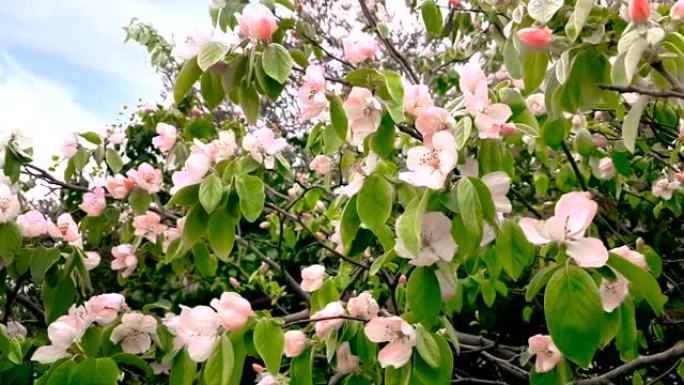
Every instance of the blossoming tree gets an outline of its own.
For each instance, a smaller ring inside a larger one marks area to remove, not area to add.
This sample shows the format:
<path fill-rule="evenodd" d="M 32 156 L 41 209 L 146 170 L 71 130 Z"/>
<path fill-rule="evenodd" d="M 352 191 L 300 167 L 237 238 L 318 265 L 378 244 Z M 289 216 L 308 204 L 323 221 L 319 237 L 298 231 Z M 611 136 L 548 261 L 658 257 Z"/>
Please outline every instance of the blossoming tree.
<path fill-rule="evenodd" d="M 169 45 L 146 25 L 128 26 L 128 35 L 148 47 L 154 65 L 174 84 L 169 105 L 143 106 L 129 120 L 102 133 L 78 132 L 65 140 L 52 168 L 36 166 L 31 149 L 15 134 L 3 146 L 3 178 L 0 187 L 0 275 L 6 283 L 1 295 L 0 374 L 1 384 L 295 384 L 540 384 L 681 383 L 683 282 L 682 169 L 684 70 L 684 2 L 567 0 L 483 1 L 261 1 L 212 0 L 207 25 Z M 36 198 L 36 191 L 55 193 L 61 199 Z"/>

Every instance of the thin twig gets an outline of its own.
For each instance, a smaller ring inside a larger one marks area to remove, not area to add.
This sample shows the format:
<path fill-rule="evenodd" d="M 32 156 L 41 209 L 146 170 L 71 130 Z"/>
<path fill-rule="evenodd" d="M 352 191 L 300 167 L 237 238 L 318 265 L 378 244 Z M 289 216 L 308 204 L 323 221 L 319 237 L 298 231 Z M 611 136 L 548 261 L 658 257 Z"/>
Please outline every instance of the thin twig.
<path fill-rule="evenodd" d="M 673 90 L 650 90 L 637 87 L 633 86 L 622 86 L 608 85 L 602 84 L 597 86 L 603 89 L 615 91 L 622 93 L 638 93 L 643 95 L 647 95 L 655 97 L 673 97 L 677 98 L 684 99 L 684 92 L 681 92 Z"/>

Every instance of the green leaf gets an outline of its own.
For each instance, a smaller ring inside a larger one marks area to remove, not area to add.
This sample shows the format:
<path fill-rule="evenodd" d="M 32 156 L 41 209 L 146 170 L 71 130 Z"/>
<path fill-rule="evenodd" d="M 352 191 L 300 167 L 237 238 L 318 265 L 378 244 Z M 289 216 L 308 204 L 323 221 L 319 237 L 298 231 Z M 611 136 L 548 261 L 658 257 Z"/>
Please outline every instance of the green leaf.
<path fill-rule="evenodd" d="M 192 206 L 199 201 L 199 184 L 193 184 L 182 188 L 176 192 L 166 205 Z"/>
<path fill-rule="evenodd" d="M 114 174 L 118 173 L 122 170 L 123 166 L 123 161 L 119 155 L 118 152 L 111 148 L 107 148 L 105 155 L 105 160 L 107 164 L 111 170 Z"/>
<path fill-rule="evenodd" d="M 421 7 L 421 15 L 427 31 L 431 34 L 437 36 L 441 35 L 443 24 L 441 12 L 439 8 L 434 0 L 426 0 Z"/>
<path fill-rule="evenodd" d="M 230 46 L 224 43 L 216 41 L 211 41 L 203 45 L 197 57 L 197 64 L 199 68 L 203 71 L 207 71 L 211 67 L 225 57 L 225 55 L 230 51 Z"/>
<path fill-rule="evenodd" d="M 207 385 L 229 385 L 230 379 L 232 374 L 234 363 L 234 354 L 232 345 L 230 340 L 226 334 L 222 335 L 219 343 L 207 361 L 204 367 L 203 374 L 204 383 Z"/>
<path fill-rule="evenodd" d="M 179 73 L 174 85 L 174 100 L 176 104 L 180 104 L 185 96 L 192 88 L 195 83 L 200 77 L 202 75 L 202 71 L 197 62 L 197 58 L 192 58 L 184 64 Z"/>
<path fill-rule="evenodd" d="M 549 22 L 557 11 L 561 8 L 563 4 L 563 0 L 530 0 L 527 6 L 528 14 L 535 20 L 542 24 L 545 24 Z"/>
<path fill-rule="evenodd" d="M 244 113 L 247 120 L 249 124 L 255 124 L 258 118 L 260 109 L 260 105 L 259 96 L 256 89 L 253 84 L 249 86 L 244 86 L 240 88 L 240 96 L 239 98 L 241 107 Z"/>
<path fill-rule="evenodd" d="M 517 280 L 523 269 L 529 265 L 533 261 L 535 254 L 535 248 L 529 241 L 517 223 L 506 218 L 496 239 L 496 251 L 497 261 L 508 275 L 515 280 Z"/>
<path fill-rule="evenodd" d="M 70 360 L 66 360 L 53 366 L 47 373 L 36 382 L 36 384 L 40 383 L 46 385 L 63 385 L 71 383 L 71 379 L 73 375 L 77 365 L 75 361 Z"/>
<path fill-rule="evenodd" d="M 208 227 L 208 239 L 214 251 L 220 259 L 226 259 L 230 253 L 234 245 L 235 237 L 235 231 L 236 219 L 231 216 L 225 208 L 221 207 L 213 212 L 209 218 Z"/>
<path fill-rule="evenodd" d="M 179 351 L 173 359 L 170 371 L 169 382 L 170 385 L 193 385 L 197 371 L 197 365 L 189 356 L 185 348 Z"/>
<path fill-rule="evenodd" d="M 338 290 L 334 279 L 329 278 L 325 280 L 321 288 L 313 293 L 311 299 L 311 312 L 312 314 L 324 308 L 328 304 L 334 301 L 338 300 L 340 295 Z"/>
<path fill-rule="evenodd" d="M 603 321 L 603 310 L 597 287 L 589 274 L 577 266 L 570 265 L 558 270 L 551 278 L 546 288 L 544 302 L 544 309 L 548 328 L 554 342 L 565 357 L 583 367 L 587 367 L 591 363 L 593 356 L 601 341 L 601 325 Z"/>
<path fill-rule="evenodd" d="M 392 101 L 399 103 L 403 106 L 404 93 L 402 79 L 401 75 L 399 73 L 392 71 L 384 71 L 385 85 L 388 94 Z"/>
<path fill-rule="evenodd" d="M 241 211 L 247 221 L 254 222 L 260 215 L 264 207 L 265 199 L 264 185 L 262 180 L 256 176 L 248 175 L 242 175 L 236 178 L 235 188 L 240 199 L 239 203 Z"/>
<path fill-rule="evenodd" d="M 136 355 L 127 353 L 118 353 L 111 356 L 110 358 L 116 362 L 117 364 L 127 366 L 133 368 L 139 369 L 148 381 L 151 381 L 154 376 L 154 372 L 153 371 L 146 361 Z"/>
<path fill-rule="evenodd" d="M 117 384 L 120 373 L 115 361 L 110 358 L 87 358 L 78 364 L 71 377 L 71 383 L 82 385 L 115 385 Z"/>
<path fill-rule="evenodd" d="M 357 203 L 357 212 L 360 219 L 367 227 L 375 233 L 376 231 L 384 226 L 391 213 L 394 192 L 391 184 L 381 176 L 373 175 L 364 180 L 364 184 L 358 194 Z"/>
<path fill-rule="evenodd" d="M 457 200 L 460 213 L 467 234 L 474 239 L 478 240 L 477 244 L 482 237 L 483 225 L 483 214 L 481 204 L 477 190 L 469 178 L 463 178 L 458 182 L 457 191 Z"/>
<path fill-rule="evenodd" d="M 20 230 L 16 224 L 9 222 L 0 224 L 0 258 L 2 258 L 6 261 L 11 261 L 19 249 L 22 245 L 22 236 Z"/>
<path fill-rule="evenodd" d="M 387 114 L 384 114 L 380 125 L 372 138 L 371 147 L 372 151 L 382 158 L 384 159 L 388 159 L 394 147 L 396 129 L 391 117 Z"/>
<path fill-rule="evenodd" d="M 434 368 L 439 367 L 441 357 L 440 356 L 440 350 L 435 339 L 432 334 L 427 331 L 422 327 L 419 326 L 417 329 L 417 345 L 416 345 L 418 352 L 424 361 L 429 365 Z"/>
<path fill-rule="evenodd" d="M 408 280 L 407 285 L 407 301 L 413 315 L 417 320 L 425 325 L 429 325 L 433 323 L 441 310 L 441 294 L 439 284 L 435 274 L 432 270 L 426 267 L 418 267 L 413 271 Z"/>
<path fill-rule="evenodd" d="M 565 29 L 566 34 L 570 39 L 572 41 L 576 40 L 585 24 L 590 14 L 596 0 L 577 0 L 574 10 L 572 14 L 568 23 L 566 24 Z"/>
<path fill-rule="evenodd" d="M 636 321 L 634 304 L 631 299 L 627 298 L 623 302 L 620 307 L 620 325 L 616 338 L 616 346 L 620 354 L 621 360 L 626 361 L 632 360 L 638 356 L 638 348 L 637 339 L 638 335 Z"/>
<path fill-rule="evenodd" d="M 355 194 L 347 203 L 342 213 L 341 226 L 340 230 L 341 234 L 342 242 L 346 250 L 350 247 L 355 238 L 361 223 L 357 211 L 357 197 Z"/>
<path fill-rule="evenodd" d="M 332 126 L 337 134 L 338 137 L 342 140 L 346 140 L 348 127 L 348 120 L 345 112 L 343 107 L 343 103 L 340 97 L 333 94 L 327 95 L 330 105 L 330 119 Z"/>
<path fill-rule="evenodd" d="M 429 195 L 428 189 L 422 195 L 414 197 L 411 202 L 405 210 L 403 214 L 398 217 L 395 226 L 398 238 L 401 240 L 407 250 L 413 255 L 418 255 L 420 247 L 422 221 L 422 217 L 426 209 Z"/>
<path fill-rule="evenodd" d="M 343 142 L 343 140 L 339 138 L 333 126 L 331 125 L 326 125 L 323 132 L 324 152 L 326 155 L 330 155 L 336 153 L 339 149 Z"/>
<path fill-rule="evenodd" d="M 2 353 L 2 357 L 5 358 L 15 365 L 21 365 L 23 360 L 23 356 L 21 346 L 18 341 L 8 336 L 5 331 L 5 328 L 0 327 L 0 353 Z"/>
<path fill-rule="evenodd" d="M 290 369 L 290 385 L 313 385 L 312 375 L 313 363 L 313 352 L 312 348 L 307 348 L 306 350 L 296 357 L 292 358 Z"/>
<path fill-rule="evenodd" d="M 194 245 L 193 249 L 194 261 L 194 265 L 201 275 L 208 277 L 212 277 L 216 275 L 216 271 L 218 267 L 218 263 L 216 259 L 212 256 L 208 248 L 204 242 L 199 242 Z"/>
<path fill-rule="evenodd" d="M 632 153 L 634 154 L 636 138 L 638 133 L 638 129 L 641 119 L 642 114 L 649 98 L 647 95 L 640 95 L 639 97 L 625 117 L 622 127 L 622 137 L 626 148 Z"/>
<path fill-rule="evenodd" d="M 560 266 L 554 263 L 553 263 L 537 271 L 528 284 L 526 292 L 525 297 L 528 302 L 531 302 L 537 294 L 548 282 L 551 277 Z"/>
<path fill-rule="evenodd" d="M 447 385 L 451 383 L 451 378 L 453 370 L 453 353 L 446 339 L 438 334 L 432 334 L 433 338 L 439 350 L 439 359 L 438 366 L 434 368 L 427 364 L 420 354 L 414 354 L 413 365 L 413 377 L 422 384 L 435 385 Z"/>
<path fill-rule="evenodd" d="M 212 213 L 216 208 L 220 202 L 223 194 L 223 188 L 221 180 L 219 177 L 212 173 L 203 180 L 199 189 L 199 200 L 203 207 L 207 213 Z"/>
<path fill-rule="evenodd" d="M 638 38 L 633 41 L 630 45 L 624 57 L 624 62 L 625 74 L 627 82 L 631 83 L 632 79 L 637 71 L 638 69 L 641 58 L 644 53 L 649 47 L 649 45 L 645 38 Z"/>
<path fill-rule="evenodd" d="M 134 213 L 138 215 L 141 215 L 146 213 L 152 201 L 152 196 L 145 190 L 139 187 L 135 187 L 137 188 L 132 189 L 129 195 L 128 201 Z"/>
<path fill-rule="evenodd" d="M 525 93 L 529 94 L 538 89 L 545 76 L 548 64 L 549 57 L 547 52 L 527 51 L 523 53 L 523 80 Z"/>
<path fill-rule="evenodd" d="M 661 316 L 664 311 L 664 305 L 668 300 L 667 296 L 663 295 L 658 283 L 652 275 L 626 259 L 615 254 L 611 253 L 609 256 L 608 265 L 626 278 L 630 283 L 630 292 L 639 298 L 644 298 L 648 303 L 656 315 Z"/>
<path fill-rule="evenodd" d="M 191 247 L 205 235 L 207 228 L 209 217 L 200 204 L 197 204 L 192 207 L 188 213 L 182 236 L 182 240 L 184 245 L 189 248 Z"/>
<path fill-rule="evenodd" d="M 220 105 L 224 98 L 224 92 L 221 77 L 218 73 L 211 69 L 210 71 L 204 72 L 200 80 L 200 91 L 205 103 L 209 109 L 213 109 Z"/>
<path fill-rule="evenodd" d="M 65 278 L 60 278 L 54 286 L 46 280 L 42 287 L 42 298 L 45 310 L 45 318 L 46 324 L 51 323 L 59 317 L 65 314 L 70 307 L 74 302 L 77 294 L 75 285 L 71 277 L 67 277 Z"/>
<path fill-rule="evenodd" d="M 410 362 L 398 369 L 390 366 L 385 369 L 384 380 L 384 385 L 409 385 L 411 382 L 411 375 L 412 371 Z"/>
<path fill-rule="evenodd" d="M 288 51 L 282 46 L 278 44 L 272 43 L 266 49 L 263 54 L 262 61 L 263 69 L 268 76 L 276 80 L 282 84 L 286 82 L 291 73 L 294 63 Z"/>
<path fill-rule="evenodd" d="M 259 355 L 263 360 L 269 373 L 279 373 L 284 344 L 284 334 L 280 325 L 274 319 L 260 319 L 257 323 L 254 330 L 254 345 Z"/>
<path fill-rule="evenodd" d="M 102 143 L 102 141 L 100 137 L 97 133 L 93 132 L 85 132 L 83 133 L 77 134 L 89 142 L 98 145 Z"/>
<path fill-rule="evenodd" d="M 487 221 L 490 225 L 496 228 L 498 224 L 496 216 L 496 211 L 494 203 L 492 194 L 489 188 L 480 178 L 474 177 L 467 177 L 473 185 L 477 191 L 478 196 L 480 204 L 482 209 L 483 219 Z"/>

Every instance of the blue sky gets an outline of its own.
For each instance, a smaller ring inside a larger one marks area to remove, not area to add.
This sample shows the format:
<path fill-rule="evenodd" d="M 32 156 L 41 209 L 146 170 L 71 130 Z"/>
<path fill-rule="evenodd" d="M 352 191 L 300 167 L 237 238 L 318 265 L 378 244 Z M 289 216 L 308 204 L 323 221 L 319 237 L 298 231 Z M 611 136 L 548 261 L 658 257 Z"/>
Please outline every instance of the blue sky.
<path fill-rule="evenodd" d="M 32 139 L 41 164 L 58 151 L 61 140 L 74 131 L 103 131 L 106 124 L 115 121 L 124 104 L 135 105 L 139 99 L 145 102 L 163 102 L 158 96 L 160 82 L 149 65 L 146 51 L 135 43 L 123 43 L 124 35 L 122 28 L 134 17 L 153 24 L 169 40 L 176 34 L 184 35 L 186 31 L 209 22 L 206 2 L 202 0 L 36 0 L 30 1 L 12 0 L 0 7 L 0 112 L 3 118 L 0 124 L 0 138 L 17 130 Z"/>

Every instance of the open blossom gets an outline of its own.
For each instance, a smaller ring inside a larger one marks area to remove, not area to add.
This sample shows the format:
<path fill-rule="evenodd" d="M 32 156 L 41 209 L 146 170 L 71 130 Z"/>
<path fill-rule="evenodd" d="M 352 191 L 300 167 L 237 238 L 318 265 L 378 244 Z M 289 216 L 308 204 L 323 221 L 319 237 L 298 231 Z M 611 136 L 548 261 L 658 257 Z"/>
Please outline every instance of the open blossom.
<path fill-rule="evenodd" d="M 378 47 L 377 42 L 373 36 L 367 33 L 362 32 L 358 30 L 355 30 L 343 39 L 343 48 L 345 59 L 351 63 L 354 64 L 361 62 L 367 59 L 374 59 Z"/>
<path fill-rule="evenodd" d="M 244 37 L 248 37 L 255 40 L 270 40 L 273 34 L 278 28 L 276 17 L 269 8 L 261 4 L 251 3 L 244 8 L 241 14 L 236 13 L 235 16 L 238 22 L 240 32 Z"/>
<path fill-rule="evenodd" d="M 130 354 L 141 354 L 146 352 L 150 349 L 152 341 L 152 336 L 156 334 L 157 322 L 155 318 L 149 315 L 145 315 L 137 312 L 131 312 L 123 315 L 121 324 L 114 328 L 110 337 L 110 340 L 115 343 L 120 343 L 123 351 Z"/>
<path fill-rule="evenodd" d="M 580 267 L 601 267 L 605 265 L 608 259 L 608 252 L 600 239 L 585 237 L 585 233 L 597 212 L 598 206 L 591 198 L 590 194 L 586 192 L 572 192 L 562 195 L 555 207 L 554 216 L 545 220 L 539 220 L 527 217 L 520 219 L 519 224 L 529 241 L 536 245 L 544 245 L 552 242 L 566 245 L 568 254 Z"/>
<path fill-rule="evenodd" d="M 363 292 L 357 296 L 349 299 L 347 305 L 347 309 L 350 316 L 368 320 L 378 315 L 379 310 L 379 306 L 378 304 L 369 292 Z"/>
<path fill-rule="evenodd" d="M 139 165 L 137 170 L 130 170 L 127 172 L 127 176 L 134 181 L 141 188 L 152 194 L 159 192 L 161 188 L 162 178 L 162 174 L 161 170 L 156 169 L 146 162 Z"/>
<path fill-rule="evenodd" d="M 231 331 L 237 330 L 243 327 L 246 323 L 248 319 L 253 313 L 250 303 L 244 298 L 237 293 L 233 292 L 224 292 L 219 299 L 213 298 L 210 304 L 217 312 L 220 325 L 225 329 Z"/>
<path fill-rule="evenodd" d="M 336 368 L 336 372 L 344 375 L 352 372 L 358 368 L 359 364 L 359 358 L 351 353 L 350 345 L 348 341 L 346 341 L 339 345 L 336 354 L 337 363 Z"/>
<path fill-rule="evenodd" d="M 468 96 L 471 97 L 475 95 L 478 88 L 482 82 L 487 82 L 486 74 L 482 70 L 477 58 L 473 58 L 463 65 L 459 72 L 459 87 L 464 96 Z"/>
<path fill-rule="evenodd" d="M 684 0 L 678 0 L 672 7 L 670 11 L 670 15 L 673 19 L 677 20 L 681 20 L 684 19 Z"/>
<path fill-rule="evenodd" d="M 324 66 L 318 65 L 309 65 L 306 70 L 304 78 L 304 84 L 298 89 L 298 99 L 302 106 L 301 115 L 303 119 L 311 119 L 317 117 L 328 108 L 328 102 L 325 93 L 326 83 Z"/>
<path fill-rule="evenodd" d="M 37 237 L 43 235 L 47 233 L 47 227 L 48 223 L 45 217 L 42 213 L 37 210 L 32 210 L 21 215 L 16 218 L 16 222 L 23 236 L 29 238 Z"/>
<path fill-rule="evenodd" d="M 121 275 L 125 278 L 131 275 L 137 266 L 137 258 L 134 253 L 134 249 L 132 245 L 128 244 L 122 244 L 112 248 L 111 252 L 114 258 L 111 263 L 112 270 L 121 271 Z"/>
<path fill-rule="evenodd" d="M 259 383 L 258 381 L 256 385 L 276 385 L 277 383 L 276 379 L 271 374 L 267 373 L 263 373 L 260 378 Z"/>
<path fill-rule="evenodd" d="M 94 251 L 89 251 L 84 253 L 84 258 L 83 262 L 87 270 L 92 270 L 97 267 L 100 263 L 101 261 L 101 257 L 99 253 Z"/>
<path fill-rule="evenodd" d="M 89 216 L 99 216 L 105 210 L 106 204 L 104 189 L 100 187 L 96 187 L 92 192 L 85 193 L 83 196 L 83 200 L 79 207 L 82 210 Z"/>
<path fill-rule="evenodd" d="M 611 249 L 610 252 L 618 255 L 626 259 L 632 263 L 636 265 L 645 270 L 648 270 L 648 266 L 644 255 L 636 251 L 630 249 L 628 246 L 624 245 L 616 248 Z"/>
<path fill-rule="evenodd" d="M 488 187 L 491 192 L 496 212 L 501 213 L 508 213 L 512 211 L 512 206 L 510 201 L 507 197 L 507 194 L 510 189 L 511 181 L 510 177 L 504 171 L 498 171 L 486 174 L 481 178 L 482 182 Z"/>
<path fill-rule="evenodd" d="M 125 132 L 121 132 L 109 131 L 107 133 L 107 141 L 112 144 L 121 144 L 125 142 L 127 138 Z"/>
<path fill-rule="evenodd" d="M 51 237 L 55 239 L 60 239 L 68 243 L 73 244 L 79 242 L 81 238 L 81 235 L 79 231 L 78 226 L 74 221 L 71 215 L 67 213 L 63 213 L 57 219 L 56 224 L 49 220 L 47 226 L 48 232 Z"/>
<path fill-rule="evenodd" d="M 310 170 L 315 171 L 319 175 L 324 175 L 330 172 L 332 164 L 332 159 L 325 155 L 317 155 L 311 162 L 309 165 Z"/>
<path fill-rule="evenodd" d="M 319 264 L 315 264 L 305 268 L 301 270 L 302 281 L 300 285 L 302 289 L 306 292 L 314 292 L 322 287 L 325 276 L 325 267 Z"/>
<path fill-rule="evenodd" d="M 204 28 L 200 29 L 195 29 L 187 36 L 175 41 L 171 54 L 174 58 L 180 62 L 184 62 L 198 55 L 198 54 L 202 47 L 211 41 L 213 32 L 208 28 Z"/>
<path fill-rule="evenodd" d="M 153 146 L 159 149 L 162 153 L 166 153 L 171 150 L 176 141 L 177 137 L 177 129 L 172 125 L 163 122 L 159 122 L 156 127 L 156 131 L 158 135 L 153 138 L 152 141 Z"/>
<path fill-rule="evenodd" d="M 78 149 L 78 140 L 75 135 L 71 135 L 65 139 L 62 143 L 61 152 L 64 159 L 69 159 L 75 155 Z"/>
<path fill-rule="evenodd" d="M 308 340 L 306 334 L 300 330 L 292 330 L 285 332 L 284 337 L 285 340 L 284 353 L 286 357 L 295 357 L 300 355 L 304 350 L 306 346 Z"/>
<path fill-rule="evenodd" d="M 136 182 L 132 179 L 124 177 L 123 175 L 118 174 L 113 177 L 108 179 L 106 183 L 107 190 L 111 194 L 114 199 L 124 199 L 129 191 L 136 185 Z"/>
<path fill-rule="evenodd" d="M 611 179 L 615 174 L 615 168 L 612 159 L 609 157 L 604 157 L 599 161 L 598 166 L 599 175 L 601 179 Z"/>
<path fill-rule="evenodd" d="M 72 305 L 67 314 L 60 317 L 49 325 L 47 329 L 47 333 L 51 344 L 39 347 L 32 356 L 31 360 L 46 364 L 51 363 L 63 358 L 72 356 L 67 350 L 74 342 L 79 342 L 85 333 L 86 329 L 90 326 L 90 322 L 83 307 L 76 307 Z"/>
<path fill-rule="evenodd" d="M 116 293 L 107 293 L 91 297 L 85 304 L 85 309 L 89 319 L 103 326 L 107 326 L 116 320 L 119 311 L 126 307 L 125 297 L 123 295 Z"/>
<path fill-rule="evenodd" d="M 408 150 L 406 164 L 409 171 L 399 173 L 399 179 L 414 186 L 421 187 L 428 187 L 432 189 L 442 189 L 449 173 L 455 168 L 457 160 L 456 143 L 454 137 L 448 131 L 440 131 L 433 136 L 432 147 L 420 146 L 413 147 Z"/>
<path fill-rule="evenodd" d="M 14 194 L 9 186 L 3 183 L 0 183 L 0 223 L 5 223 L 15 218 L 19 214 L 20 210 L 20 204 L 16 194 Z"/>
<path fill-rule="evenodd" d="M 160 216 L 156 213 L 148 210 L 145 214 L 136 216 L 133 219 L 134 232 L 135 236 L 143 237 L 147 238 L 151 242 L 156 242 L 157 236 L 162 234 L 167 228 L 167 226 L 162 224 Z"/>
<path fill-rule="evenodd" d="M 315 322 L 315 331 L 318 337 L 323 339 L 331 332 L 340 328 L 344 324 L 344 319 L 338 318 L 334 318 Z M 315 313 L 311 317 L 312 320 L 331 317 L 339 317 L 345 315 L 345 311 L 342 305 L 338 302 L 331 302 L 322 309 Z"/>
<path fill-rule="evenodd" d="M 417 266 L 428 266 L 441 261 L 447 262 L 451 261 L 456 250 L 457 246 L 450 232 L 452 223 L 450 219 L 440 212 L 429 212 L 422 215 L 420 241 L 418 255 L 413 255 L 405 246 L 401 238 L 397 238 L 395 249 L 398 255 L 404 258 L 410 259 L 410 263 Z"/>
<path fill-rule="evenodd" d="M 655 196 L 665 200 L 670 200 L 674 192 L 680 188 L 680 183 L 676 181 L 670 182 L 666 177 L 655 182 L 652 187 L 652 194 Z"/>
<path fill-rule="evenodd" d="M 373 172 L 377 166 L 379 160 L 376 154 L 371 152 L 363 161 L 361 164 L 354 164 L 351 168 L 348 179 L 348 184 L 335 190 L 335 193 L 351 197 L 357 193 L 362 188 L 365 178 Z"/>
<path fill-rule="evenodd" d="M 485 139 L 490 138 L 495 139 L 500 138 L 503 126 L 512 115 L 512 111 L 508 105 L 500 103 L 491 104 L 489 98 L 488 86 L 485 78 L 474 85 L 472 81 L 467 81 L 461 84 L 461 90 L 464 94 L 465 106 L 468 113 L 474 117 L 475 122 L 480 138 Z M 468 68 L 467 71 L 465 66 L 461 73 L 473 72 L 474 68 Z"/>
<path fill-rule="evenodd" d="M 602 303 L 603 309 L 607 312 L 611 312 L 620 306 L 629 293 L 629 281 L 623 276 L 617 273 L 617 278 L 614 282 L 603 278 L 599 289 L 599 293 Z"/>
<path fill-rule="evenodd" d="M 528 48 L 532 50 L 539 51 L 545 50 L 549 46 L 551 42 L 552 36 L 552 32 L 547 28 L 529 27 L 518 30 L 516 34 L 519 40 Z"/>
<path fill-rule="evenodd" d="M 528 96 L 525 100 L 528 109 L 536 116 L 541 116 L 546 114 L 545 95 L 542 93 L 535 93 Z"/>
<path fill-rule="evenodd" d="M 630 21 L 633 23 L 640 23 L 647 22 L 650 17 L 650 5 L 648 0 L 630 0 L 628 9 Z"/>
<path fill-rule="evenodd" d="M 532 355 L 536 355 L 535 366 L 536 373 L 545 373 L 550 371 L 560 362 L 562 355 L 553 342 L 550 336 L 538 334 L 537 335 L 530 337 L 528 341 L 528 352 Z"/>
<path fill-rule="evenodd" d="M 418 116 L 421 110 L 424 108 L 433 106 L 433 101 L 431 97 L 429 89 L 427 85 L 420 84 L 416 85 L 409 84 L 404 87 L 404 93 L 403 104 L 406 112 L 411 115 Z"/>
<path fill-rule="evenodd" d="M 408 363 L 411 357 L 413 348 L 417 342 L 416 334 L 414 328 L 400 317 L 395 316 L 389 317 L 376 317 L 372 319 L 365 325 L 364 329 L 365 333 L 369 340 L 376 343 L 385 342 L 390 342 L 386 346 L 381 349 L 378 355 L 378 359 L 382 368 L 391 366 L 397 368 L 401 367 Z"/>
<path fill-rule="evenodd" d="M 423 137 L 423 141 L 426 147 L 432 147 L 432 139 L 435 133 L 442 131 L 452 132 L 456 124 L 455 120 L 451 115 L 448 110 L 440 107 L 431 106 L 420 109 L 415 123 L 416 127 Z"/>
<path fill-rule="evenodd" d="M 217 313 L 211 308 L 207 306 L 198 306 L 191 308 L 185 306 L 181 306 L 181 312 L 179 316 L 172 315 L 164 320 L 164 323 L 175 336 L 174 341 L 174 347 L 178 349 L 182 347 L 186 347 L 189 355 L 192 360 L 196 362 L 202 362 L 208 359 L 212 352 L 218 341 L 218 333 L 219 319 Z"/>
<path fill-rule="evenodd" d="M 14 321 L 7 321 L 6 325 L 0 324 L 0 329 L 2 329 L 6 335 L 12 338 L 26 338 L 27 334 L 27 330 L 21 323 Z"/>
<path fill-rule="evenodd" d="M 362 87 L 353 87 L 343 105 L 346 114 L 349 120 L 350 136 L 350 143 L 354 145 L 360 145 L 368 135 L 375 132 L 381 123 L 382 117 L 382 106 L 379 100 L 375 98 L 370 90 Z"/>
<path fill-rule="evenodd" d="M 260 128 L 249 133 L 243 138 L 242 145 L 244 149 L 248 151 L 253 158 L 260 163 L 263 162 L 265 167 L 268 169 L 273 169 L 275 162 L 275 156 L 288 148 L 288 142 L 283 138 L 275 138 L 274 132 L 268 128 Z"/>

